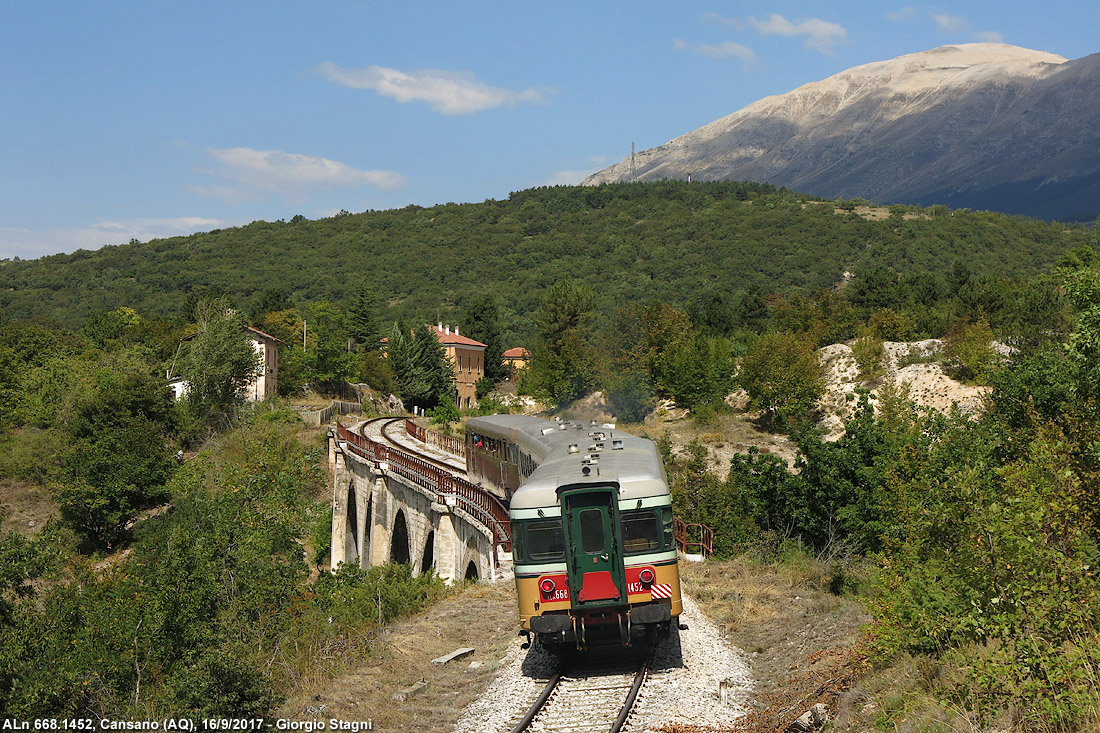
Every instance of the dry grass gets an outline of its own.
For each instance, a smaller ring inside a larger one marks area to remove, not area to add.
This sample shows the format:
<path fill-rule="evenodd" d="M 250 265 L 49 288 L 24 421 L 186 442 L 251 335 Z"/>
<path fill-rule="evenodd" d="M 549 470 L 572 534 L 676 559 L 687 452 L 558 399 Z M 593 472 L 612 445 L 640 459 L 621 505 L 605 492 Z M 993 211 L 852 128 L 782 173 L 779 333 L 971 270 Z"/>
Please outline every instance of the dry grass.
<path fill-rule="evenodd" d="M 49 520 L 59 517 L 59 510 L 53 498 L 45 487 L 21 481 L 6 480 L 0 483 L 0 502 L 3 506 L 0 513 L 3 518 L 2 529 L 5 532 L 12 530 L 25 536 L 31 536 L 40 532 Z"/>
<path fill-rule="evenodd" d="M 777 563 L 766 563 L 748 556 L 743 556 L 734 560 L 681 565 L 681 572 L 685 587 L 711 621 L 728 634 L 731 642 L 746 652 L 760 693 L 775 692 L 792 672 L 812 670 L 808 658 L 824 649 L 844 649 L 856 644 L 862 636 L 861 628 L 871 620 L 858 601 L 846 596 L 835 596 L 828 591 L 831 569 L 828 564 L 803 556 Z"/>
<path fill-rule="evenodd" d="M 300 685 L 278 713 L 279 717 L 303 720 L 313 719 L 371 720 L 375 730 L 441 731 L 453 727 L 463 709 L 486 689 L 519 626 L 512 583 L 469 585 L 419 615 L 391 625 L 371 642 L 368 656 L 336 677 Z M 392 700 L 393 694 L 422 680 L 429 682 L 425 690 L 402 703 Z M 444 665 L 433 665 L 430 661 L 463 647 L 475 648 L 471 655 Z"/>
<path fill-rule="evenodd" d="M 708 469 L 723 479 L 727 476 L 733 455 L 747 452 L 750 447 L 757 447 L 761 452 L 775 454 L 792 465 L 797 449 L 787 436 L 766 432 L 754 421 L 752 414 L 734 411 L 720 413 L 702 424 L 689 416 L 686 410 L 672 407 L 665 407 L 648 417 L 644 425 L 627 427 L 630 432 L 657 440 L 667 433 L 672 441 L 674 453 L 678 455 L 686 454 L 686 446 L 696 440 L 708 447 Z"/>
<path fill-rule="evenodd" d="M 765 562 L 748 554 L 732 560 L 680 565 L 683 585 L 709 619 L 725 632 L 730 641 L 745 653 L 755 682 L 755 711 L 734 729 L 754 733 L 784 729 L 791 721 L 818 701 L 836 707 L 838 696 L 866 672 L 862 627 L 871 620 L 864 609 L 850 597 L 832 595 L 828 590 L 832 573 L 831 564 L 800 554 L 779 562 Z"/>

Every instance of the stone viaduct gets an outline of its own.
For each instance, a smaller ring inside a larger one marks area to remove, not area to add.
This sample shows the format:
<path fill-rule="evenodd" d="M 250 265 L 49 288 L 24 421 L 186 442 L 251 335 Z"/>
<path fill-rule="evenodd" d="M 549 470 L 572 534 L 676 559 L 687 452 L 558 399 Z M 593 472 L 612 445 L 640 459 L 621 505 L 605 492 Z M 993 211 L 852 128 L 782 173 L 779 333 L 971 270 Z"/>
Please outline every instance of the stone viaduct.
<path fill-rule="evenodd" d="M 503 562 L 507 568 L 511 565 L 507 510 L 493 497 L 479 487 L 443 471 L 410 454 L 367 438 L 339 424 L 329 437 L 329 458 L 334 477 L 331 553 L 333 568 L 341 563 L 356 562 L 363 568 L 392 562 L 409 563 L 415 575 L 433 568 L 448 582 L 474 578 L 496 578 Z"/>

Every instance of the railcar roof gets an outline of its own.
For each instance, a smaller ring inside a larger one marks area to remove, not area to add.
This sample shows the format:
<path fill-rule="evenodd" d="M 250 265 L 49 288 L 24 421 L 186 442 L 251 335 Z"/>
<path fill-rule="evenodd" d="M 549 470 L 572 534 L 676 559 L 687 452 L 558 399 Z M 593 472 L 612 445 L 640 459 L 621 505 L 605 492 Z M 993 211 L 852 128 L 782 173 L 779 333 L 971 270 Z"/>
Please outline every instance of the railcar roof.
<path fill-rule="evenodd" d="M 668 495 L 667 480 L 657 448 L 652 441 L 585 421 L 558 422 L 518 415 L 499 415 L 468 420 L 466 431 L 508 440 L 519 445 L 532 454 L 539 463 L 538 467 L 511 497 L 511 508 L 533 508 L 559 504 L 557 489 L 562 486 L 600 485 L 616 481 L 620 487 L 620 500 Z M 600 456 L 590 467 L 590 474 L 584 476 L 582 459 L 591 454 L 589 449 L 597 440 L 589 434 L 604 432 L 604 449 L 594 454 Z M 622 440 L 622 449 L 612 449 L 613 442 Z M 569 453 L 569 446 L 577 445 L 578 453 Z"/>

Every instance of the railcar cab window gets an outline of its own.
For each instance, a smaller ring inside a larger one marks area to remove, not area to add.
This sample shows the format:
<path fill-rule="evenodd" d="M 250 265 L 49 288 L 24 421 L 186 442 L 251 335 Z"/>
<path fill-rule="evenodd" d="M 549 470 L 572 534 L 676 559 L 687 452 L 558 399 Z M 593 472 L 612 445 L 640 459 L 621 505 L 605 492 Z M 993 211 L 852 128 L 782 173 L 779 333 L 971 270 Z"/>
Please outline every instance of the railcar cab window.
<path fill-rule="evenodd" d="M 545 521 L 533 521 L 524 523 L 525 550 L 526 559 L 532 562 L 547 562 L 565 559 L 565 545 L 562 524 L 561 520 L 547 520 Z"/>
<path fill-rule="evenodd" d="M 655 510 L 625 512 L 621 513 L 621 522 L 624 553 L 631 554 L 659 550 L 662 543 L 662 525 Z"/>

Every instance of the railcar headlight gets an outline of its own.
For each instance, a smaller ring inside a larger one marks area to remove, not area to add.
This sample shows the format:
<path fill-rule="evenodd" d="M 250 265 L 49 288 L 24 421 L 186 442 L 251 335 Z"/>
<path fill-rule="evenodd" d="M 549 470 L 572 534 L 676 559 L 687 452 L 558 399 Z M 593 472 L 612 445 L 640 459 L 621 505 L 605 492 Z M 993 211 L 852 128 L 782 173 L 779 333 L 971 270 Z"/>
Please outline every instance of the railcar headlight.
<path fill-rule="evenodd" d="M 542 593 L 547 596 L 551 595 L 556 589 L 556 585 L 551 578 L 545 578 L 540 581 L 539 587 Z"/>
<path fill-rule="evenodd" d="M 639 573 L 638 577 L 641 584 L 646 587 L 653 585 L 655 578 L 654 571 L 648 568 L 644 568 Z"/>

